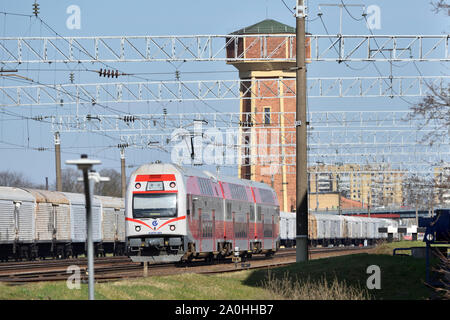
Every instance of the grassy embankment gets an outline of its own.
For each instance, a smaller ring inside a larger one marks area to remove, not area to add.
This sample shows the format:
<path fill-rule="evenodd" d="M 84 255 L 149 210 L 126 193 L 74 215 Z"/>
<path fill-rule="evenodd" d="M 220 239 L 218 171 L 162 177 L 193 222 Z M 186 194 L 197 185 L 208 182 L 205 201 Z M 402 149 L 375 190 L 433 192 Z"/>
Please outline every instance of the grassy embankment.
<path fill-rule="evenodd" d="M 270 270 L 244 271 L 237 273 L 227 273 L 209 276 L 184 273 L 174 276 L 153 277 L 96 284 L 96 299 L 163 299 L 210 300 L 215 299 L 226 300 L 233 299 L 237 300 L 248 299 L 264 300 L 269 299 L 427 299 L 432 291 L 423 284 L 425 277 L 425 260 L 402 256 L 392 257 L 393 247 L 412 246 L 419 246 L 420 243 L 400 242 L 392 244 L 385 244 L 376 249 L 374 254 L 357 254 L 346 256 L 319 259 Z M 81 290 L 69 290 L 64 282 L 56 282 L 9 286 L 0 283 L 0 299 L 87 299 L 87 285 L 82 284 Z M 378 265 L 381 271 L 381 290 L 368 290 L 366 286 L 367 278 L 371 275 L 366 273 L 369 265 Z"/>

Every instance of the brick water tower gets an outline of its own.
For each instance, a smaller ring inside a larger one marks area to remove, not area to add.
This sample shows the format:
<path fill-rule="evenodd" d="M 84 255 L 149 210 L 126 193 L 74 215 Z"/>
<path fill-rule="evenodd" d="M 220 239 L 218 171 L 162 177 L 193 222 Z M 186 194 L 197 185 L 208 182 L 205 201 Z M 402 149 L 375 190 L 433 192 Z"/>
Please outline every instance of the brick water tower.
<path fill-rule="evenodd" d="M 295 143 L 295 121 L 296 101 L 295 97 L 296 81 L 296 30 L 292 27 L 268 18 L 258 23 L 231 33 L 227 41 L 227 63 L 236 67 L 239 71 L 239 76 L 241 80 L 240 97 L 241 127 L 239 133 L 240 150 L 238 168 L 238 177 L 266 183 L 272 186 L 277 193 L 281 211 L 294 211 L 296 206 Z M 306 58 L 310 57 L 308 48 Z"/>

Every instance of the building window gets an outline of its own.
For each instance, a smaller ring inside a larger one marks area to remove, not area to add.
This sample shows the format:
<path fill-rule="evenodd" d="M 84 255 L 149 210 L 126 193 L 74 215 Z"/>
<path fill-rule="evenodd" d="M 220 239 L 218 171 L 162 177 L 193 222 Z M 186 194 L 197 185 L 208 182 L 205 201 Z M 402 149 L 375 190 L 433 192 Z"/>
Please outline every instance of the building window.
<path fill-rule="evenodd" d="M 264 107 L 264 124 L 270 124 L 271 122 L 270 114 L 271 112 L 270 107 Z"/>

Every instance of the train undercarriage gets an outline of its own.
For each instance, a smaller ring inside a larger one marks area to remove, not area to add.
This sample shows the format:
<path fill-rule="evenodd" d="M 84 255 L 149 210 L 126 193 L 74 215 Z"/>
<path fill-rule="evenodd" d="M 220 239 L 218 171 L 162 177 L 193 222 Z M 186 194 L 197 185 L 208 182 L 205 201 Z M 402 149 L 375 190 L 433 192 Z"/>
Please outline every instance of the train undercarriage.
<path fill-rule="evenodd" d="M 195 242 L 186 242 L 186 237 L 152 237 L 142 238 L 128 238 L 127 250 L 127 254 L 133 261 L 138 262 L 158 263 L 169 262 L 188 262 L 197 259 L 203 259 L 206 261 L 219 261 L 230 256 L 235 255 L 235 251 L 232 241 L 217 241 L 214 251 L 203 251 L 196 248 Z M 276 250 L 268 249 L 263 249 L 261 241 L 252 241 L 248 250 L 239 250 L 239 256 L 243 259 L 251 258 L 252 254 L 265 254 L 269 256 L 274 254 Z M 277 250 L 280 245 L 277 242 Z"/>
<path fill-rule="evenodd" d="M 1 262 L 14 260 L 16 261 L 25 260 L 47 259 L 45 258 L 59 259 L 76 258 L 81 255 L 86 255 L 87 251 L 86 243 L 82 242 L 79 243 L 54 241 L 52 242 L 35 242 L 31 243 L 23 242 L 16 242 L 0 244 L 0 260 Z M 115 242 L 100 242 L 94 243 L 94 255 L 97 257 L 106 256 L 106 254 L 111 254 L 115 256 L 120 256 L 125 255 L 125 246 L 124 242 L 117 241 Z"/>

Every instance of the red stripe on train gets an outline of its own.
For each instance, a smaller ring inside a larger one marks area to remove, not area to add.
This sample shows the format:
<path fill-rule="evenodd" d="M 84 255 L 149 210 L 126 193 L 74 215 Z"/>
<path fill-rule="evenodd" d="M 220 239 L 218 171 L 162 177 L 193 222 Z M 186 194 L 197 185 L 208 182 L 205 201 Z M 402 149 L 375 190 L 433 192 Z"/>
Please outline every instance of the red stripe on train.
<path fill-rule="evenodd" d="M 163 224 L 160 226 L 159 226 L 157 230 L 158 230 L 165 225 L 169 223 L 185 219 L 187 217 L 185 216 L 180 216 L 182 217 L 175 218 L 167 221 Z"/>
<path fill-rule="evenodd" d="M 144 222 L 139 220 L 134 219 L 126 217 L 125 220 L 128 221 L 129 221 L 141 224 L 148 227 L 149 228 L 153 230 L 151 227 Z"/>
<path fill-rule="evenodd" d="M 157 193 L 176 193 L 179 191 L 175 190 L 162 190 L 158 191 L 133 191 L 133 194 L 140 194 Z"/>
<path fill-rule="evenodd" d="M 136 178 L 135 182 L 148 181 L 176 181 L 175 176 L 174 174 L 161 174 L 157 175 L 137 175 Z"/>

